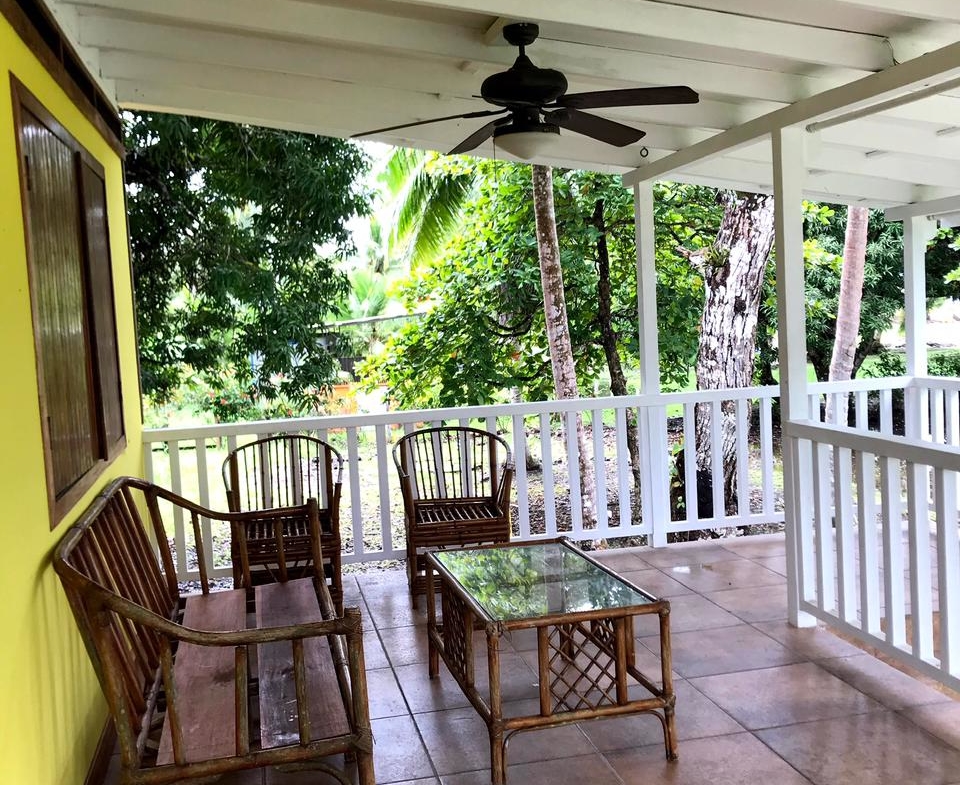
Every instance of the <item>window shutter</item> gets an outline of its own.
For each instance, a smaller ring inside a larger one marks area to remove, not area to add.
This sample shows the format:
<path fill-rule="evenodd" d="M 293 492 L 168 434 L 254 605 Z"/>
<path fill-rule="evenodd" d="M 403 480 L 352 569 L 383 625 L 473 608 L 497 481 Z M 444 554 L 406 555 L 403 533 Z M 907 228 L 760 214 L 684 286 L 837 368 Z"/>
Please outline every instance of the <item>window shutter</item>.
<path fill-rule="evenodd" d="M 95 386 L 99 393 L 99 408 L 102 413 L 102 442 L 105 452 L 100 457 L 107 458 L 112 452 L 112 448 L 123 439 L 124 434 L 113 283 L 106 209 L 106 192 L 104 179 L 84 160 L 80 168 L 81 176 L 88 272 L 90 315 L 92 330 L 93 367 L 97 382 Z"/>
<path fill-rule="evenodd" d="M 86 284 L 80 239 L 82 230 L 79 211 L 76 153 L 26 108 L 22 108 L 21 147 L 26 173 L 26 194 L 32 266 L 33 315 L 40 381 L 41 410 L 47 433 L 47 460 L 51 463 L 54 487 L 58 498 L 83 476 L 97 459 L 99 437 L 92 401 L 92 371 L 87 341 Z"/>

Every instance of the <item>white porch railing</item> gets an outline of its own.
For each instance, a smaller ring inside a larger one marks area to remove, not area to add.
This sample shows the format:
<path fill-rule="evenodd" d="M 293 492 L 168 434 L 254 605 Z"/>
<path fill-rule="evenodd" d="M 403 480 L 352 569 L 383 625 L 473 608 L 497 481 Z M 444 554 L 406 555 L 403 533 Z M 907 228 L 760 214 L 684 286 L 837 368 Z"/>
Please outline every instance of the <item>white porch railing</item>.
<path fill-rule="evenodd" d="M 800 609 L 902 661 L 956 689 L 960 688 L 960 608 L 954 607 L 960 600 L 960 540 L 958 534 L 960 448 L 960 380 L 920 378 L 906 382 L 906 428 L 916 432 L 908 438 L 889 436 L 810 422 L 785 424 L 783 437 L 790 442 L 795 460 L 798 563 L 797 577 Z"/>
<path fill-rule="evenodd" d="M 146 477 L 213 508 L 227 508 L 220 468 L 228 449 L 266 435 L 285 432 L 311 432 L 336 444 L 347 458 L 341 511 L 341 527 L 345 544 L 344 563 L 403 558 L 402 508 L 390 449 L 398 436 L 423 424 L 472 423 L 501 432 L 511 445 L 516 460 L 514 534 L 525 539 L 565 534 L 576 540 L 646 536 L 647 542 L 665 546 L 671 533 L 757 524 L 776 524 L 783 521 L 782 482 L 775 446 L 775 387 L 735 390 L 615 397 L 378 414 L 291 419 L 144 431 Z M 721 463 L 721 417 L 712 417 L 712 465 L 706 491 L 712 495 L 713 517 L 701 517 L 696 490 L 695 405 L 713 406 L 715 414 L 726 401 L 733 402 L 736 449 L 737 497 L 730 511 L 724 505 Z M 584 521 L 576 439 L 563 437 L 565 423 L 570 434 L 578 412 L 587 426 L 589 457 L 595 468 L 596 525 Z M 202 528 L 211 575 L 229 575 L 228 533 L 205 522 Z M 867 424 L 868 391 L 887 399 L 903 380 L 873 380 L 848 383 L 858 423 Z M 197 579 L 198 571 L 189 556 L 192 535 L 182 519 L 172 519 L 171 530 L 181 580 Z M 634 482 L 627 446 L 627 422 L 636 417 L 641 454 L 640 488 Z M 671 505 L 671 473 L 677 449 L 684 451 L 684 494 Z M 811 409 L 819 411 L 818 396 L 841 389 L 834 385 L 811 387 Z M 881 419 L 880 430 L 890 432 L 889 423 Z"/>

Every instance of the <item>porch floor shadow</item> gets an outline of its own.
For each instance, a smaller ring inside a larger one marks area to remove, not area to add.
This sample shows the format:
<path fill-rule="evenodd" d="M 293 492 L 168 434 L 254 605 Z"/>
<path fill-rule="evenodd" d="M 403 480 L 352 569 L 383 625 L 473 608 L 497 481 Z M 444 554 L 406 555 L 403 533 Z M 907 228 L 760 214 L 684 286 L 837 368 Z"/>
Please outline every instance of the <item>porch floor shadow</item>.
<path fill-rule="evenodd" d="M 637 585 L 670 599 L 680 760 L 665 761 L 659 721 L 644 716 L 601 720 L 515 735 L 508 748 L 508 783 L 519 785 L 625 785 L 656 782 L 684 785 L 776 782 L 780 785 L 960 785 L 960 699 L 878 659 L 821 627 L 798 630 L 787 625 L 784 541 L 782 534 L 670 546 L 664 549 L 637 548 L 592 552 Z M 481 785 L 491 782 L 486 728 L 442 664 L 439 679 L 428 679 L 424 602 L 414 612 L 402 570 L 344 575 L 345 605 L 359 606 L 365 618 L 365 648 L 378 784 Z M 505 642 L 502 660 L 504 697 L 515 704 L 537 698 L 535 640 L 519 635 Z M 325 785 L 336 781 L 321 772 L 284 773 L 268 770 L 224 776 L 221 785 Z M 648 673 L 658 671 L 655 619 L 640 617 L 636 626 L 638 660 Z M 103 785 L 118 783 L 116 758 Z"/>

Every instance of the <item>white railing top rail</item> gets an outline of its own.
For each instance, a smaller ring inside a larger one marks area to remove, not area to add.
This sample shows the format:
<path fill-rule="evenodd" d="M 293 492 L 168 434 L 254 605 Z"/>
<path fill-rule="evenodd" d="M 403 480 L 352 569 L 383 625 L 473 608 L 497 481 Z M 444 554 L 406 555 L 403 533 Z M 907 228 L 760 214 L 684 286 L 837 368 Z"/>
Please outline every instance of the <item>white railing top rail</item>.
<path fill-rule="evenodd" d="M 954 390 L 960 391 L 960 378 L 952 377 L 936 377 L 925 376 L 921 377 L 916 377 L 911 380 L 910 387 L 931 389 Z"/>
<path fill-rule="evenodd" d="M 883 456 L 911 463 L 960 472 L 960 447 L 942 445 L 902 436 L 890 437 L 871 432 L 807 421 L 792 421 L 783 424 L 783 434 L 789 437 L 827 444 L 860 452 Z"/>
<path fill-rule="evenodd" d="M 329 430 L 382 425 L 399 425 L 430 421 L 441 421 L 573 412 L 598 409 L 648 408 L 668 405 L 714 401 L 747 400 L 780 395 L 778 386 L 735 389 L 571 399 L 404 411 L 354 415 L 336 415 L 230 423 L 172 428 L 144 429 L 143 442 L 150 443 L 235 435 L 269 434 L 295 430 Z"/>
<path fill-rule="evenodd" d="M 905 376 L 896 377 L 868 378 L 838 381 L 810 382 L 808 386 L 809 391 L 815 393 L 834 393 L 902 389 L 910 386 L 913 377 Z"/>

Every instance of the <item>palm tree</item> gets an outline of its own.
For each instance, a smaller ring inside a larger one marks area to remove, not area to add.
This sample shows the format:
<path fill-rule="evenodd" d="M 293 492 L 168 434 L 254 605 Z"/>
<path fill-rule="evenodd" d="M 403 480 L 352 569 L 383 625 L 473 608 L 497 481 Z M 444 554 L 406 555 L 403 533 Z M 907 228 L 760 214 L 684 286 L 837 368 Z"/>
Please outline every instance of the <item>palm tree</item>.
<path fill-rule="evenodd" d="M 380 178 L 386 188 L 389 199 L 387 220 L 392 228 L 386 240 L 385 249 L 388 257 L 404 254 L 408 265 L 412 267 L 439 254 L 445 241 L 458 226 L 465 205 L 474 187 L 476 174 L 470 165 L 451 165 L 438 154 L 398 147 L 388 160 Z"/>
<path fill-rule="evenodd" d="M 841 280 L 837 311 L 835 337 L 829 372 L 829 381 L 849 380 L 852 374 L 860 327 L 861 302 L 863 293 L 869 211 L 867 207 L 849 206 L 848 210 L 841 273 Z M 834 410 L 834 396 L 827 396 L 827 422 L 845 425 L 847 420 L 847 399 L 844 395 Z"/>

